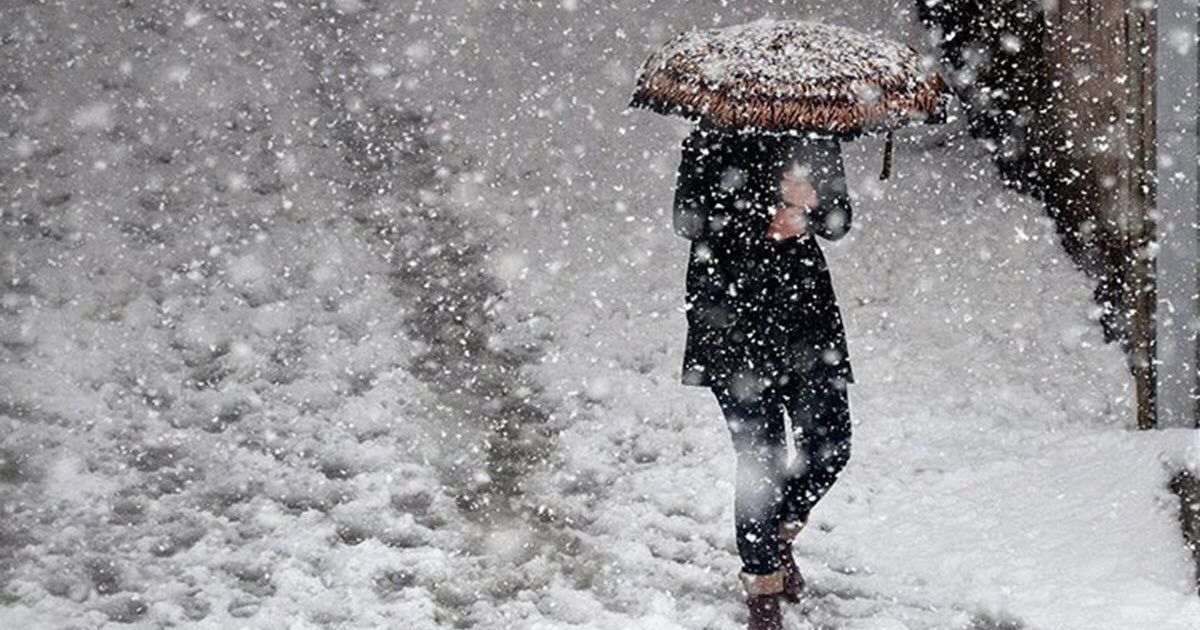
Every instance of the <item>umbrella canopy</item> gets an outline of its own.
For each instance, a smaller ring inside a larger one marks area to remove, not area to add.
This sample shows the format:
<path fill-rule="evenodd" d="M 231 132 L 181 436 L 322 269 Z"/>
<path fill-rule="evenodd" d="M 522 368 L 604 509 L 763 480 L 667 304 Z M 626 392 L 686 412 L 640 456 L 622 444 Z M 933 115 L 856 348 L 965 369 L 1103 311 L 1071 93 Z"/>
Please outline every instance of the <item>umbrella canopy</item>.
<path fill-rule="evenodd" d="M 790 130 L 850 136 L 866 132 L 888 130 L 914 123 L 942 120 L 949 91 L 939 74 L 927 69 L 916 51 L 900 42 L 873 37 L 842 27 L 799 21 L 759 21 L 731 27 L 681 33 L 648 58 L 640 71 L 631 105 L 709 122 L 724 127 L 779 131 Z"/>

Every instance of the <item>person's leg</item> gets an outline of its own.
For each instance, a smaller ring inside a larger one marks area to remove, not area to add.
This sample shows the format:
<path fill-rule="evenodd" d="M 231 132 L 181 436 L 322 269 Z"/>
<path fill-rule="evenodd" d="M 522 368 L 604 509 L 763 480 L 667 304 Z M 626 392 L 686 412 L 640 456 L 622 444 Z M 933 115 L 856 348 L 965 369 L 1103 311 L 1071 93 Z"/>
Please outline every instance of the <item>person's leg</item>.
<path fill-rule="evenodd" d="M 779 568 L 778 531 L 787 475 L 784 419 L 782 404 L 777 394 L 770 389 L 749 398 L 740 398 L 724 388 L 714 388 L 714 392 L 724 414 L 730 431 L 737 461 L 735 500 L 735 519 L 738 550 L 742 560 L 744 574 L 765 575 L 777 572 Z"/>
<path fill-rule="evenodd" d="M 810 511 L 832 486 L 850 458 L 851 423 L 846 385 L 839 379 L 817 374 L 796 383 L 784 394 L 785 404 L 792 421 L 798 461 L 794 463 L 786 486 L 785 501 L 781 513 L 782 521 L 793 530 L 808 520 Z"/>

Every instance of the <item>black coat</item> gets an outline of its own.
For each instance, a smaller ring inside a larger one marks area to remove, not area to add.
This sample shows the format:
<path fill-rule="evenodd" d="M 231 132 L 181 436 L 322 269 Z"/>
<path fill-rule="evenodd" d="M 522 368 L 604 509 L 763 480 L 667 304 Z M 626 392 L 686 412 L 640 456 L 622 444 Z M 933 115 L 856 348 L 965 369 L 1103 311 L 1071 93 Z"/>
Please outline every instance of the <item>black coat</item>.
<path fill-rule="evenodd" d="M 813 234 L 835 241 L 850 229 L 851 212 L 838 140 L 795 136 L 728 132 L 700 126 L 684 141 L 674 206 L 674 231 L 693 242 L 687 273 L 688 332 L 683 371 L 684 384 L 707 386 L 730 386 L 757 391 L 763 387 L 821 374 L 854 381 L 840 312 L 824 256 Z M 775 209 L 781 202 L 780 179 L 785 168 L 807 168 L 819 202 L 810 212 L 808 235 L 776 242 L 765 236 Z"/>

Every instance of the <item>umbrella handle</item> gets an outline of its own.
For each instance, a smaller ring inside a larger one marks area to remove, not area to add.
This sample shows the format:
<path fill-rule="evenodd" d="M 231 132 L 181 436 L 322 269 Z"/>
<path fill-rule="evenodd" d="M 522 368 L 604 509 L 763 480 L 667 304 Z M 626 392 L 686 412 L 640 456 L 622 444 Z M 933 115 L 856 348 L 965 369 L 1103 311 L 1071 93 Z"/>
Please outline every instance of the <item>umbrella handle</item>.
<path fill-rule="evenodd" d="M 892 167 L 893 139 L 893 131 L 888 131 L 885 144 L 883 160 L 880 176 L 880 180 L 885 180 L 889 178 L 891 173 Z"/>

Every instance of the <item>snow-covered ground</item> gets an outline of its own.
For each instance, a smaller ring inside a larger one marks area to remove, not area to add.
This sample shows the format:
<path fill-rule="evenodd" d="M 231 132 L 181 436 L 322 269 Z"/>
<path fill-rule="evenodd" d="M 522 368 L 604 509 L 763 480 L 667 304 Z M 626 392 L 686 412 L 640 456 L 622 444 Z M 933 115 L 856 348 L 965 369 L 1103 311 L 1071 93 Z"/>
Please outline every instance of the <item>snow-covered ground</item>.
<path fill-rule="evenodd" d="M 73 2 L 5 8 L 4 129 L 0 328 L 0 628 L 118 627 L 285 628 L 736 628 L 740 622 L 732 518 L 732 448 L 711 394 L 679 385 L 685 243 L 670 234 L 667 214 L 683 123 L 623 110 L 633 71 L 647 50 L 680 28 L 763 16 L 814 17 L 912 38 L 905 12 L 874 3 L 574 2 L 522 3 L 335 1 L 329 6 L 162 2 L 118 8 Z M 1041 207 L 999 187 L 983 147 L 949 129 L 909 134 L 899 146 L 893 180 L 876 182 L 880 143 L 858 142 L 846 152 L 857 221 L 848 238 L 827 248 L 859 382 L 850 389 L 856 436 L 851 464 L 798 543 L 814 597 L 787 616 L 791 628 L 1177 629 L 1200 627 L 1200 610 L 1166 479 L 1195 443 L 1194 432 L 1130 430 L 1132 391 L 1119 349 L 1102 343 L 1087 282 L 1061 253 Z M 550 444 L 549 460 L 513 470 L 510 460 Z M 503 499 L 508 481 L 524 490 L 510 509 L 479 507 Z M 495 417 L 526 424 L 527 434 L 507 436 Z"/>

